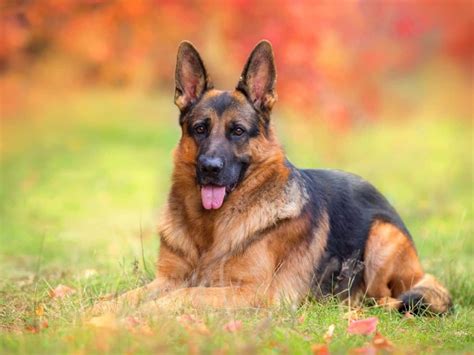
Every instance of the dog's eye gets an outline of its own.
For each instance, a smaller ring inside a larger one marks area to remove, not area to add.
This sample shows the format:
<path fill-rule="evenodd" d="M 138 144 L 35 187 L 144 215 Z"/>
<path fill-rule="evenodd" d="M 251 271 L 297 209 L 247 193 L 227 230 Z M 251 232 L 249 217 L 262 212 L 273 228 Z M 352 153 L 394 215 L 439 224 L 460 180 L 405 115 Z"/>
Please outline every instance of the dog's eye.
<path fill-rule="evenodd" d="M 244 129 L 240 127 L 236 127 L 235 129 L 234 127 L 232 134 L 236 136 L 241 136 L 245 131 Z"/>
<path fill-rule="evenodd" d="M 203 124 L 199 124 L 194 127 L 194 131 L 198 134 L 202 134 L 206 133 L 207 129 L 205 125 Z"/>

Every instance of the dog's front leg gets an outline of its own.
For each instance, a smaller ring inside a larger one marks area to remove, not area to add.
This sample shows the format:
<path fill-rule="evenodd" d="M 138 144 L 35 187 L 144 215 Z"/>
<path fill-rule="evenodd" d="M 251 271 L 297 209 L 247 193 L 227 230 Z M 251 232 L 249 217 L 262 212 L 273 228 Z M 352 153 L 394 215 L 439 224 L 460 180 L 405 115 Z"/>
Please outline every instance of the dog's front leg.
<path fill-rule="evenodd" d="M 86 311 L 90 315 L 96 315 L 106 313 L 117 313 L 123 310 L 137 308 L 140 304 L 148 302 L 165 294 L 173 288 L 170 283 L 158 278 L 148 284 L 139 288 L 127 292 L 113 299 L 105 301 L 100 301 Z"/>
<path fill-rule="evenodd" d="M 188 307 L 204 309 L 206 308 L 225 309 L 252 308 L 259 307 L 266 307 L 272 304 L 272 298 L 267 295 L 263 295 L 253 288 L 235 287 L 195 287 L 178 289 L 167 294 L 155 300 L 144 303 L 139 307 L 139 313 L 144 314 L 151 314 L 162 311 L 173 311 Z"/>

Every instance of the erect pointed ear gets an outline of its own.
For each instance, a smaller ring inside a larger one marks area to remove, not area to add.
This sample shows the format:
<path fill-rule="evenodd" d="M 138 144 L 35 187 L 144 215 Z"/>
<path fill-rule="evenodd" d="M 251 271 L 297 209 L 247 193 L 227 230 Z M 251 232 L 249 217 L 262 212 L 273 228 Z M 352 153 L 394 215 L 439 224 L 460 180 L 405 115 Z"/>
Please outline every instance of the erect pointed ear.
<path fill-rule="evenodd" d="M 208 76 L 202 60 L 196 48 L 189 41 L 182 41 L 178 50 L 175 77 L 176 88 L 175 91 L 175 103 L 181 111 L 185 110 L 191 105 L 196 102 L 205 91 L 212 88 L 212 84 Z"/>
<path fill-rule="evenodd" d="M 252 103 L 257 110 L 265 112 L 269 112 L 277 99 L 275 87 L 276 81 L 276 71 L 272 47 L 269 41 L 263 40 L 259 42 L 250 55 L 244 68 L 236 89 L 242 91 Z"/>

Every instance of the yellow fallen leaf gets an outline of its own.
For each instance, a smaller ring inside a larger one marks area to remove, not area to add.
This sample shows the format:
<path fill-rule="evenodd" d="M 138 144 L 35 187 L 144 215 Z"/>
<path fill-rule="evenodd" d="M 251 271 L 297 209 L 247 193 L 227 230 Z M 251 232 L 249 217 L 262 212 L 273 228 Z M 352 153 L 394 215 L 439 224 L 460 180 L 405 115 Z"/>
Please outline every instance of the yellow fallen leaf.
<path fill-rule="evenodd" d="M 325 342 L 328 343 L 332 340 L 335 328 L 335 326 L 336 325 L 332 324 L 328 327 L 328 329 L 325 334 L 324 337 Z"/>
<path fill-rule="evenodd" d="M 44 315 L 44 308 L 43 304 L 41 304 L 36 307 L 35 312 L 36 316 L 40 317 Z"/>
<path fill-rule="evenodd" d="M 363 317 L 364 313 L 363 309 L 361 308 L 355 308 L 350 310 L 344 314 L 343 319 L 346 319 L 350 321 L 355 320 L 357 320 Z"/>

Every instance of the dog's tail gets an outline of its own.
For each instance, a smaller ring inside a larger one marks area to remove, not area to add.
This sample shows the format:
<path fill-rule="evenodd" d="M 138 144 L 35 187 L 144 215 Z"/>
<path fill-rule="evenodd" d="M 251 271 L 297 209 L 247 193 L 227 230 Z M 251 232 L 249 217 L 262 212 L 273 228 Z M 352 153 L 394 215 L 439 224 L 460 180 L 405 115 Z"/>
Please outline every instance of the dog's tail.
<path fill-rule="evenodd" d="M 399 308 L 400 312 L 409 312 L 417 315 L 430 314 L 435 314 L 439 315 L 447 313 L 452 310 L 453 306 L 451 296 L 447 290 L 433 275 L 425 274 L 421 280 L 416 283 L 413 287 L 400 295 L 398 299 L 402 302 Z"/>

